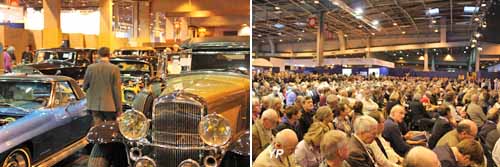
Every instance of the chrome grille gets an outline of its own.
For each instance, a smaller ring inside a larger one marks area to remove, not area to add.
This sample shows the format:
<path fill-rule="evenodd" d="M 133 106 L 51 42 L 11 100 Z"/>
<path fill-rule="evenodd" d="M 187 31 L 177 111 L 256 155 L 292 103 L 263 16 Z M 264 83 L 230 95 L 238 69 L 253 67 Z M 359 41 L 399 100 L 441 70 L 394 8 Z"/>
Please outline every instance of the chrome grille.
<path fill-rule="evenodd" d="M 152 141 L 154 144 L 165 145 L 170 145 L 180 147 L 194 147 L 203 146 L 203 142 L 198 135 L 198 124 L 202 118 L 201 106 L 184 102 L 161 102 L 155 106 L 155 110 L 153 111 L 152 132 Z M 203 156 L 203 151 L 199 150 L 176 150 L 161 148 L 155 148 L 154 151 L 156 161 L 159 162 L 160 166 L 175 166 L 182 161 L 189 158 L 200 161 Z"/>

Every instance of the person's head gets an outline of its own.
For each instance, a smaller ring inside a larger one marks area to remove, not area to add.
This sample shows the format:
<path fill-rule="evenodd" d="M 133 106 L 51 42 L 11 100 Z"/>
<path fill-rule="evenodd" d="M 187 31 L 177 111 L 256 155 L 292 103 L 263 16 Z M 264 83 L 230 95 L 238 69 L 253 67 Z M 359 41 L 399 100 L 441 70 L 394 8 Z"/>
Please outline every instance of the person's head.
<path fill-rule="evenodd" d="M 27 45 L 25 49 L 27 50 L 25 51 L 31 51 L 32 50 L 32 46 L 31 45 Z"/>
<path fill-rule="evenodd" d="M 363 104 L 361 101 L 356 101 L 353 106 L 353 109 L 355 113 L 362 114 Z"/>
<path fill-rule="evenodd" d="M 402 123 L 404 121 L 405 113 L 405 108 L 401 105 L 395 105 L 390 111 L 390 116 L 392 119 L 398 123 Z"/>
<path fill-rule="evenodd" d="M 412 101 L 421 101 L 419 100 L 423 97 L 422 96 L 420 93 L 416 93 L 414 94 L 412 99 L 414 100 Z"/>
<path fill-rule="evenodd" d="M 312 98 L 310 96 L 306 96 L 308 97 L 305 97 L 303 103 L 302 101 L 302 106 L 305 112 L 306 111 L 308 112 L 313 110 L 314 106 Z"/>
<path fill-rule="evenodd" d="M 313 145 L 317 147 L 319 146 L 324 134 L 329 131 L 329 127 L 326 125 L 319 122 L 314 122 L 314 124 L 313 122 L 305 135 L 304 133 L 304 141 L 308 142 L 306 143 L 310 143 Z"/>
<path fill-rule="evenodd" d="M 261 118 L 264 129 L 265 128 L 270 130 L 271 129 L 277 128 L 276 127 L 279 121 L 279 116 L 277 112 L 275 110 L 271 109 L 268 109 L 263 112 Z"/>
<path fill-rule="evenodd" d="M 454 101 L 455 97 L 455 93 L 452 91 L 448 91 L 445 95 L 444 100 L 447 102 L 452 103 Z"/>
<path fill-rule="evenodd" d="M 479 95 L 480 94 L 476 93 L 472 95 L 471 98 L 471 103 L 473 103 L 477 104 L 479 101 Z"/>
<path fill-rule="evenodd" d="M 327 96 L 326 101 L 327 103 L 331 108 L 338 104 L 339 98 L 335 95 L 331 94 Z"/>
<path fill-rule="evenodd" d="M 99 47 L 98 53 L 100 57 L 110 57 L 110 49 L 107 47 L 101 47 L 100 49 Z"/>
<path fill-rule="evenodd" d="M 281 111 L 281 110 L 283 106 L 282 102 L 280 98 L 274 97 L 276 98 L 272 98 L 271 103 L 271 108 L 277 111 Z"/>
<path fill-rule="evenodd" d="M 378 121 L 377 130 L 377 135 L 379 135 L 383 132 L 384 128 L 384 125 L 385 119 L 382 113 L 380 112 L 371 112 L 367 115 L 373 118 Z"/>
<path fill-rule="evenodd" d="M 438 111 L 439 116 L 446 117 L 447 117 L 447 118 L 451 116 L 450 108 L 447 105 L 443 104 L 441 105 L 437 108 L 437 113 Z"/>
<path fill-rule="evenodd" d="M 295 106 L 287 106 L 285 109 L 285 115 L 291 123 L 295 123 L 298 119 L 299 120 L 302 114 Z"/>
<path fill-rule="evenodd" d="M 292 155 L 294 151 L 296 146 L 298 143 L 298 139 L 296 133 L 292 130 L 288 129 L 284 129 L 276 134 L 275 140 L 274 143 L 274 148 L 277 149 L 281 149 L 283 150 L 283 154 L 280 156 L 284 156 L 286 157 Z"/>
<path fill-rule="evenodd" d="M 354 127 L 354 131 L 356 135 L 357 136 L 366 144 L 371 144 L 375 138 L 377 134 L 377 131 L 372 130 L 375 129 L 377 129 L 378 125 L 378 123 L 374 118 L 367 116 L 360 116 L 356 118 L 353 125 Z"/>
<path fill-rule="evenodd" d="M 305 96 L 297 96 L 295 102 L 294 101 L 295 106 L 299 108 L 300 110 L 302 107 L 302 103 L 303 103 L 305 98 L 303 97 Z"/>
<path fill-rule="evenodd" d="M 338 116 L 343 117 L 344 117 L 348 116 L 352 109 L 351 108 L 348 104 L 344 103 L 339 103 L 338 106 L 339 107 L 338 110 L 339 114 L 338 112 Z"/>
<path fill-rule="evenodd" d="M 440 162 L 436 154 L 431 150 L 427 148 L 421 146 L 417 146 L 417 147 L 412 148 L 407 154 L 402 165 L 404 167 L 436 167 L 440 166 Z"/>
<path fill-rule="evenodd" d="M 257 97 L 253 97 L 255 98 L 252 98 L 252 112 L 255 113 L 260 113 L 261 107 L 259 99 Z"/>
<path fill-rule="evenodd" d="M 498 117 L 499 119 L 498 112 L 498 108 L 494 107 L 492 107 L 489 111 L 488 109 L 487 118 L 487 119 L 496 123 L 497 121 L 498 123 Z"/>
<path fill-rule="evenodd" d="M 392 92 L 389 98 L 390 101 L 399 101 L 400 100 L 400 96 L 399 92 L 395 91 L 393 92 Z"/>
<path fill-rule="evenodd" d="M 469 166 L 473 163 L 478 164 L 482 164 L 484 160 L 484 155 L 482 147 L 480 143 L 474 140 L 470 139 L 466 139 L 461 141 L 460 142 L 456 147 L 459 153 L 459 155 L 455 155 L 456 158 L 459 165 L 460 166 Z"/>
<path fill-rule="evenodd" d="M 267 96 L 263 96 L 261 100 L 262 104 L 261 104 L 264 109 L 269 109 L 271 105 L 272 99 L 271 97 Z"/>
<path fill-rule="evenodd" d="M 319 107 L 314 116 L 314 120 L 316 121 L 328 123 L 333 121 L 333 113 L 331 109 L 327 106 L 321 106 L 323 107 Z"/>
<path fill-rule="evenodd" d="M 323 137 L 320 144 L 320 152 L 322 157 L 327 161 L 333 162 L 334 161 L 342 161 L 348 159 L 349 155 L 348 137 L 347 136 L 344 132 L 337 130 L 332 130 L 325 133 Z"/>
<path fill-rule="evenodd" d="M 473 121 L 466 119 L 463 120 L 458 123 L 458 124 L 456 129 L 458 133 L 458 137 L 459 141 L 461 141 L 467 139 L 474 139 L 476 136 L 478 131 L 478 127 L 477 126 Z"/>

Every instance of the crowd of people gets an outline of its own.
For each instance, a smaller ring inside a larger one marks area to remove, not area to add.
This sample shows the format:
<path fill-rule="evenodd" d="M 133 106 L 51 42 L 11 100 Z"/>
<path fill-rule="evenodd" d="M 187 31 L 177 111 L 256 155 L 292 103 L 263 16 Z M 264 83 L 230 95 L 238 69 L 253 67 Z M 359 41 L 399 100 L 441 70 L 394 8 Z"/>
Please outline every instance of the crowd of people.
<path fill-rule="evenodd" d="M 8 73 L 12 72 L 12 68 L 18 63 L 16 58 L 15 51 L 15 47 L 11 45 L 6 45 L 4 46 L 0 41 L 0 67 L 2 67 L 4 71 L 2 72 L 7 73 Z M 33 62 L 34 56 L 34 51 L 31 45 L 28 45 L 24 51 L 22 52 L 21 59 L 20 63 L 24 64 L 31 63 Z"/>
<path fill-rule="evenodd" d="M 271 166 L 334 167 L 338 166 L 367 167 L 428 167 L 441 166 L 445 167 L 466 166 L 495 166 L 500 164 L 500 140 L 500 124 L 498 124 L 498 109 L 500 109 L 500 101 L 497 80 L 484 79 L 480 81 L 439 78 L 406 77 L 347 76 L 332 74 L 308 74 L 288 72 L 273 73 L 265 72 L 263 73 L 253 73 L 252 98 L 252 160 L 255 167 Z"/>

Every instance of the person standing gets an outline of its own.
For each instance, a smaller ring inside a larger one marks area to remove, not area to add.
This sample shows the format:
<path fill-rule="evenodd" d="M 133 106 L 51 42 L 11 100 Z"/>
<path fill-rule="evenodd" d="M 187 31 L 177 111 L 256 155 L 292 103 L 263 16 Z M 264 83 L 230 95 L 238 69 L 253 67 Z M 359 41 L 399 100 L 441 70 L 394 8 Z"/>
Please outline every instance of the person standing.
<path fill-rule="evenodd" d="M 4 44 L 0 43 L 0 56 L 3 56 L 3 65 L 4 73 L 8 73 L 12 71 L 12 64 L 11 60 L 12 61 L 10 56 L 7 51 L 6 53 L 4 50 L 3 45 Z"/>
<path fill-rule="evenodd" d="M 103 47 L 98 50 L 99 58 L 100 58 L 99 62 L 88 66 L 84 79 L 83 89 L 87 94 L 87 108 L 92 114 L 94 125 L 98 125 L 107 121 L 115 121 L 117 117 L 122 113 L 121 94 L 121 85 L 120 70 L 117 66 L 112 64 L 109 62 L 110 52 L 109 48 Z M 117 159 L 118 154 L 110 152 L 116 152 L 118 146 L 113 143 L 111 144 L 96 144 L 92 150 L 88 165 L 94 167 L 106 167 L 111 165 L 116 166 L 126 166 L 126 164 L 119 164 L 127 162 L 119 162 Z"/>
<path fill-rule="evenodd" d="M 31 45 L 27 45 L 26 48 L 26 49 L 22 54 L 22 64 L 26 64 L 31 63 L 33 62 L 34 56 L 33 52 L 32 47 Z"/>
<path fill-rule="evenodd" d="M 11 63 L 14 65 L 17 64 L 16 59 L 15 53 L 15 49 L 14 46 L 10 45 L 7 49 L 7 53 L 8 53 L 11 59 Z"/>

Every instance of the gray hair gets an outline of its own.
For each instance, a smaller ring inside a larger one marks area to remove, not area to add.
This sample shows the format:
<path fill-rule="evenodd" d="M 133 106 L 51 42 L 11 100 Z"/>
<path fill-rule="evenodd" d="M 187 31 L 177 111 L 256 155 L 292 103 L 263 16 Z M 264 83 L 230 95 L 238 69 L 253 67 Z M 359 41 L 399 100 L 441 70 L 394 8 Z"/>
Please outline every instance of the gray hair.
<path fill-rule="evenodd" d="M 372 117 L 363 115 L 355 119 L 354 124 L 353 123 L 355 133 L 359 134 L 360 133 L 371 131 L 375 130 L 374 129 L 378 124 L 377 120 L 376 120 L 373 118 Z"/>
<path fill-rule="evenodd" d="M 423 96 L 419 93 L 416 93 L 414 94 L 412 99 L 416 101 L 420 100 L 422 97 Z"/>
<path fill-rule="evenodd" d="M 252 106 L 258 105 L 260 102 L 259 98 L 257 97 L 252 97 Z"/>
<path fill-rule="evenodd" d="M 333 160 L 338 157 L 337 155 L 338 149 L 342 147 L 341 146 L 346 144 L 348 140 L 347 136 L 344 132 L 337 130 L 331 130 L 324 134 L 320 144 L 320 148 L 321 156 L 323 157 L 327 160 Z"/>

